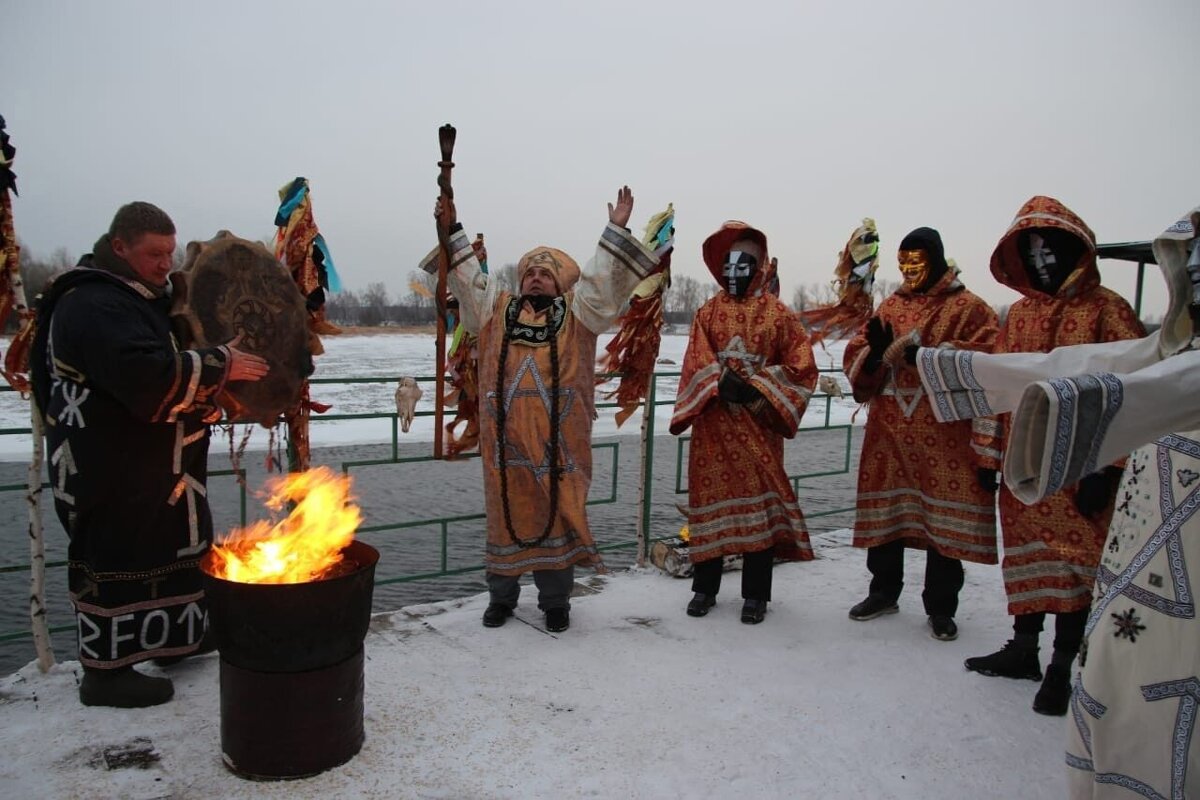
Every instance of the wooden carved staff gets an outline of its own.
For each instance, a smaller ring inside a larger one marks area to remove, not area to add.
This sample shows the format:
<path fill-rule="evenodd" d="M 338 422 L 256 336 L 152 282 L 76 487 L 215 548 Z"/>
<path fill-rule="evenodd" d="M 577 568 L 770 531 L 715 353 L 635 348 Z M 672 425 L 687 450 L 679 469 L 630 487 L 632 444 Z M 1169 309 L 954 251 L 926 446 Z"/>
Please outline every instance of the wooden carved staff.
<path fill-rule="evenodd" d="M 439 224 L 440 257 L 438 263 L 438 274 L 435 305 L 437 327 L 436 332 L 436 371 L 434 455 L 435 459 L 444 459 L 443 440 L 443 431 L 445 403 L 446 325 L 445 315 L 448 304 L 447 277 L 451 254 L 449 250 L 448 240 L 441 235 L 441 225 Z M 449 123 L 440 127 L 438 133 L 441 158 L 438 164 L 440 171 L 437 183 L 443 201 L 453 201 L 453 190 L 451 180 L 451 173 L 454 166 L 452 159 L 457 130 Z"/>

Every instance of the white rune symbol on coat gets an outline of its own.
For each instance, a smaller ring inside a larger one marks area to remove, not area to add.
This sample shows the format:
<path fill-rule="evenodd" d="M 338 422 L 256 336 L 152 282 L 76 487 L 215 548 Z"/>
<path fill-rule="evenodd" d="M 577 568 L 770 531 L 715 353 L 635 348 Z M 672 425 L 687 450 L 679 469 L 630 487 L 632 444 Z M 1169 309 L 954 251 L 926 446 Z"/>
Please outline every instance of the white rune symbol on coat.
<path fill-rule="evenodd" d="M 70 505 L 74 505 L 74 497 L 66 491 L 66 484 L 68 476 L 77 474 L 78 470 L 72 454 L 69 441 L 64 440 L 51 456 L 51 464 L 58 470 L 57 482 L 53 490 L 55 497 Z"/>
<path fill-rule="evenodd" d="M 76 425 L 80 428 L 85 428 L 86 426 L 81 407 L 90 393 L 90 389 L 73 383 L 62 383 L 62 394 L 66 405 L 60 412 L 58 416 L 59 421 L 63 421 L 69 428 Z"/>

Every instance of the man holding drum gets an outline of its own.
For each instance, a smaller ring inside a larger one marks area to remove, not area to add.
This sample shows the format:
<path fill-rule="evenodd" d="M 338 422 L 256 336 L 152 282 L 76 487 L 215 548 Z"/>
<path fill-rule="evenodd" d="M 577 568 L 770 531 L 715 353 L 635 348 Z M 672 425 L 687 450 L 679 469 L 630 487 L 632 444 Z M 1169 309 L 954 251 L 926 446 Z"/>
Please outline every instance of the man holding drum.
<path fill-rule="evenodd" d="M 236 348 L 237 341 L 197 350 L 180 350 L 170 325 L 167 279 L 176 245 L 174 224 L 167 214 L 150 203 L 134 202 L 119 208 L 108 231 L 75 269 L 60 275 L 47 290 L 38 307 L 39 326 L 30 355 L 34 397 L 44 417 L 50 477 L 57 513 L 69 537 L 68 582 L 77 620 L 79 658 L 85 672 L 78 691 L 85 706 L 144 707 L 166 702 L 174 695 L 171 680 L 138 673 L 131 665 L 147 660 L 185 657 L 199 650 L 207 623 L 198 562 L 212 541 L 212 521 L 206 498 L 208 424 L 221 417 L 215 398 L 228 381 L 257 381 L 269 371 L 264 359 Z"/>

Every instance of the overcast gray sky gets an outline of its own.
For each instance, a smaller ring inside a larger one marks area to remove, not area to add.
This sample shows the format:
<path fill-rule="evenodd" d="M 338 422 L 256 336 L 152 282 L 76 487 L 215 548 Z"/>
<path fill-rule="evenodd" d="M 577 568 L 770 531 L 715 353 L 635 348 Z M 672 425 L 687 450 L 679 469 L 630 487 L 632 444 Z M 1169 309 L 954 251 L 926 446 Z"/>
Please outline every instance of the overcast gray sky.
<path fill-rule="evenodd" d="M 484 231 L 493 263 L 508 263 L 539 242 L 559 246 L 583 261 L 591 253 L 620 184 L 634 188 L 636 228 L 671 200 L 677 209 L 676 272 L 707 280 L 699 245 L 724 219 L 739 218 L 765 230 L 780 264 L 785 299 L 798 284 L 830 280 L 837 252 L 864 215 L 877 219 L 884 254 L 879 277 L 897 279 L 895 252 L 904 233 L 923 224 L 938 228 L 971 289 L 996 304 L 1016 298 L 989 276 L 989 254 L 1022 202 L 1034 194 L 1054 195 L 1081 215 L 1105 242 L 1151 238 L 1200 200 L 1195 146 L 1200 127 L 1200 4 L 1196 0 L 941 2 L 695 2 L 304 2 L 172 2 L 0 0 L 0 109 L 17 150 L 16 232 L 40 256 L 64 245 L 73 256 L 87 251 L 123 201 L 149 199 L 173 215 L 183 240 L 209 237 L 222 227 L 252 239 L 272 234 L 279 187 L 299 175 L 310 179 L 316 218 L 349 289 L 383 280 L 394 296 L 404 294 L 407 274 L 432 244 L 438 126 L 449 121 L 459 129 L 455 178 L 459 212 L 469 232 Z M 1131 293 L 1133 268 L 1102 261 L 1106 284 Z"/>

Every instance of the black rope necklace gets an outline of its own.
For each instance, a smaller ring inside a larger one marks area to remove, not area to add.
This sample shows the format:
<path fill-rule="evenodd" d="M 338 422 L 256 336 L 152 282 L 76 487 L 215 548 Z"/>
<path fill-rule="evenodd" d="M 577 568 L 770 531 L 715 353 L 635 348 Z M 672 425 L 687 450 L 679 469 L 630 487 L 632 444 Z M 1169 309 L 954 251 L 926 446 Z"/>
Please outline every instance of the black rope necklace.
<path fill-rule="evenodd" d="M 507 533 L 520 547 L 528 549 L 539 546 L 544 543 L 552 531 L 557 515 L 560 470 L 558 460 L 560 445 L 559 415 L 560 373 L 556 330 L 550 330 L 549 342 L 551 370 L 549 466 L 550 484 L 549 488 L 550 504 L 545 528 L 539 537 L 533 540 L 524 540 L 518 537 L 513 525 L 508 491 L 506 422 L 508 414 L 504 391 L 504 380 L 513 328 L 521 298 L 512 298 L 505 321 L 504 332 L 497 369 L 496 402 L 497 447 L 502 506 Z"/>

